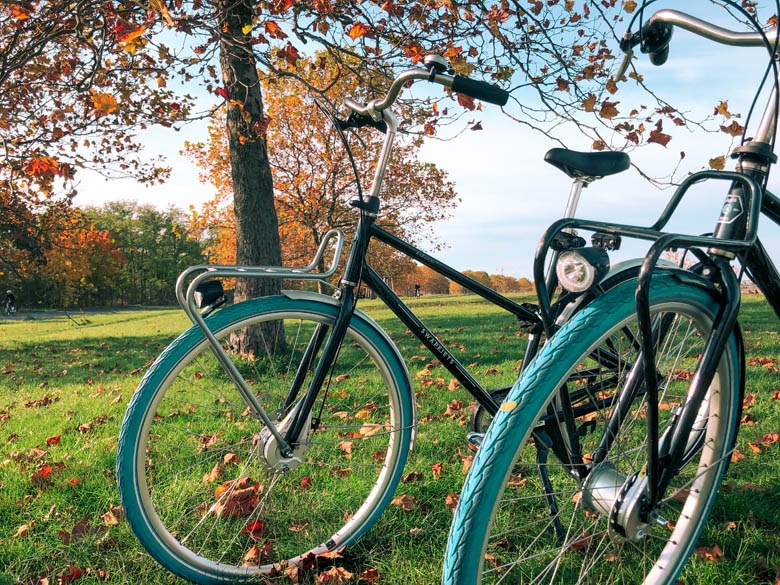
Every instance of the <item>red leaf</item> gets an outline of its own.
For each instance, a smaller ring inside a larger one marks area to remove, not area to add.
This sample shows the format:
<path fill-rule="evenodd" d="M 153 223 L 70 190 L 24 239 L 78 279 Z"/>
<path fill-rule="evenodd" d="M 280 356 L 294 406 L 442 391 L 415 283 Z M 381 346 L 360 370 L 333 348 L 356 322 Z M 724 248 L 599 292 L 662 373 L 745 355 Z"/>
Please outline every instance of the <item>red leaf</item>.
<path fill-rule="evenodd" d="M 258 520 L 249 524 L 242 529 L 242 534 L 248 534 L 252 539 L 257 540 L 263 537 L 265 533 L 264 521 Z"/>
<path fill-rule="evenodd" d="M 56 445 L 60 443 L 61 437 L 62 436 L 53 436 L 46 438 L 45 441 L 47 445 Z"/>
<path fill-rule="evenodd" d="M 83 571 L 74 565 L 70 565 L 67 573 L 59 576 L 58 579 L 58 585 L 65 585 L 72 582 L 77 580 L 83 575 Z"/>
<path fill-rule="evenodd" d="M 229 97 L 227 90 L 224 88 L 220 87 L 215 90 L 215 93 L 220 96 L 227 100 Z"/>

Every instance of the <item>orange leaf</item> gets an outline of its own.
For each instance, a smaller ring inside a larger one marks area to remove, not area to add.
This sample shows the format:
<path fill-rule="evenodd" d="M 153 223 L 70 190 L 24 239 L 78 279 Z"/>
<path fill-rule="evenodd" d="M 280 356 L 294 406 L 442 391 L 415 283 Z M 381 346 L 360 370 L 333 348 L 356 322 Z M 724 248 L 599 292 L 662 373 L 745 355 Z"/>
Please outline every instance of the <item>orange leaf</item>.
<path fill-rule="evenodd" d="M 406 494 L 397 496 L 391 500 L 391 505 L 397 506 L 405 511 L 409 511 L 413 510 L 418 507 L 419 503 L 413 496 Z"/>
<path fill-rule="evenodd" d="M 95 109 L 98 113 L 109 114 L 118 110 L 118 104 L 115 98 L 109 94 L 98 92 L 91 89 L 91 98 Z"/>
<path fill-rule="evenodd" d="M 370 31 L 370 27 L 363 23 L 358 22 L 353 24 L 348 31 L 348 35 L 354 40 L 365 35 Z"/>
<path fill-rule="evenodd" d="M 46 438 L 45 441 L 47 445 L 56 445 L 60 443 L 61 437 L 62 436 L 53 436 Z"/>

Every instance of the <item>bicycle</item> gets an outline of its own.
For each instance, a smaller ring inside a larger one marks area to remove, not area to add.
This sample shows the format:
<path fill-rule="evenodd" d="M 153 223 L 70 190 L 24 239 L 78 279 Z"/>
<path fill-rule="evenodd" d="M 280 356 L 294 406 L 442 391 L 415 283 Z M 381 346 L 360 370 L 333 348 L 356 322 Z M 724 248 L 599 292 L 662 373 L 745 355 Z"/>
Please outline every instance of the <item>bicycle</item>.
<path fill-rule="evenodd" d="M 780 276 L 756 234 L 761 213 L 780 225 L 780 200 L 765 188 L 770 165 L 777 161 L 773 151 L 778 105 L 777 81 L 754 138 L 737 147 L 738 172 L 702 171 L 685 178 L 651 228 L 578 219 L 559 219 L 542 237 L 535 260 L 534 275 L 541 275 L 551 243 L 560 230 L 583 230 L 652 241 L 639 273 L 591 302 L 555 332 L 550 308 L 551 288 L 543 284 L 538 291 L 541 316 L 550 339 L 512 389 L 490 427 L 467 475 L 448 539 L 443 578 L 444 584 L 531 583 L 618 583 L 675 584 L 706 521 L 736 443 L 745 383 L 745 359 L 739 323 L 740 279 L 730 264 L 736 257 L 780 318 Z M 762 46 L 776 54 L 778 30 L 738 33 L 674 10 L 661 10 L 632 35 L 633 20 L 620 45 L 625 57 L 615 79 L 623 77 L 637 44 L 656 66 L 665 63 L 674 26 L 717 42 L 743 46 Z M 714 234 L 694 237 L 662 231 L 691 185 L 708 179 L 731 182 Z M 569 290 L 589 290 L 599 279 L 607 253 L 601 248 L 574 247 L 561 252 L 555 267 L 562 285 Z M 567 396 L 586 390 L 602 400 L 602 410 L 584 416 L 568 405 Z M 696 263 L 689 268 L 658 263 L 663 252 L 673 248 L 684 250 Z M 604 349 L 621 358 L 617 367 L 603 369 L 596 358 Z M 547 469 L 546 482 L 534 477 L 536 469 Z"/>
<path fill-rule="evenodd" d="M 16 308 L 14 303 L 12 301 L 8 300 L 9 301 L 6 301 L 4 309 L 6 316 L 15 316 L 17 312 L 16 313 Z"/>
<path fill-rule="evenodd" d="M 415 439 L 417 421 L 413 387 L 405 363 L 390 337 L 354 303 L 360 282 L 373 291 L 480 404 L 473 430 L 480 432 L 497 409 L 508 388 L 487 391 L 365 262 L 369 240 L 377 239 L 514 315 L 529 334 L 524 363 L 537 351 L 544 327 L 535 307 L 518 304 L 454 270 L 376 225 L 383 178 L 399 123 L 390 109 L 405 84 L 424 79 L 490 103 L 505 104 L 509 94 L 489 84 L 449 74 L 443 57 L 428 56 L 423 67 L 404 71 L 392 83 L 386 95 L 365 105 L 343 100 L 351 112 L 347 120 L 335 120 L 338 129 L 373 127 L 386 133 L 369 195 L 364 197 L 357 182 L 359 220 L 341 281 L 333 296 L 301 291 L 285 291 L 279 296 L 254 299 L 218 310 L 225 298 L 219 278 L 250 277 L 325 281 L 336 273 L 344 237 L 337 229 L 327 234 L 310 265 L 304 268 L 217 266 L 202 265 L 190 268 L 177 279 L 177 299 L 195 325 L 172 343 L 149 369 L 129 404 L 118 440 L 117 475 L 121 499 L 129 524 L 150 554 L 171 572 L 198 583 L 242 582 L 313 562 L 314 557 L 352 545 L 367 531 L 390 502 Z M 580 153 L 554 148 L 546 158 L 575 178 L 565 215 L 573 216 L 582 188 L 596 178 L 626 170 L 630 161 L 624 153 Z M 230 353 L 227 341 L 231 333 L 259 323 L 259 338 L 267 354 L 243 359 Z M 331 267 L 321 272 L 327 248 L 336 242 Z M 632 266 L 613 273 L 610 282 L 618 283 Z M 551 310 L 557 314 L 568 305 L 563 302 Z"/>

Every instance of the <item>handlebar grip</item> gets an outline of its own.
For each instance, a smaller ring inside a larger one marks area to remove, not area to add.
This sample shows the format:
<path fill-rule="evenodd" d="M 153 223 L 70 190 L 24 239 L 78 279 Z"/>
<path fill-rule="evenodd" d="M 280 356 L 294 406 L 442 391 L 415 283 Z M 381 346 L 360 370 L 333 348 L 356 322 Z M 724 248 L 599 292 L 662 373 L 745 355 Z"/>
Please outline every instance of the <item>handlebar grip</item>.
<path fill-rule="evenodd" d="M 452 90 L 486 102 L 501 106 L 505 106 L 509 98 L 509 92 L 484 81 L 476 80 L 459 75 L 455 75 L 451 86 Z"/>

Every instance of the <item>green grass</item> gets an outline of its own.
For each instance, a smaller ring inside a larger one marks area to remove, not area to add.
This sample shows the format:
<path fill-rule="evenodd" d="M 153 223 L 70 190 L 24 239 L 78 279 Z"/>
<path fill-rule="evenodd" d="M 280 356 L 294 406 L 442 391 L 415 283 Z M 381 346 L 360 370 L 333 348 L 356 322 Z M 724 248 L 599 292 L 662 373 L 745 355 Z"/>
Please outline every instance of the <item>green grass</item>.
<path fill-rule="evenodd" d="M 171 583 L 180 581 L 159 568 L 139 545 L 125 521 L 106 528 L 101 516 L 119 503 L 114 474 L 117 435 L 127 403 L 147 366 L 189 323 L 180 311 L 157 310 L 90 314 L 81 327 L 62 316 L 0 322 L 0 414 L 4 415 L 0 424 L 0 583 L 35 583 L 37 575 L 48 572 L 52 583 L 73 564 L 86 572 L 78 583 Z M 471 397 L 460 388 L 449 392 L 450 373 L 434 363 L 430 375 L 416 376 L 432 358 L 381 303 L 363 300 L 359 304 L 390 333 L 406 359 L 417 393 L 418 413 L 421 419 L 415 450 L 410 454 L 405 472 L 420 471 L 424 479 L 400 485 L 397 494 L 412 494 L 420 504 L 408 513 L 391 505 L 369 534 L 339 562 L 352 573 L 375 567 L 388 583 L 437 584 L 452 511 L 446 506 L 447 495 L 459 493 L 464 474 L 465 440 Z M 755 424 L 742 425 L 739 450 L 746 457 L 732 465 L 700 545 L 719 545 L 725 558 L 717 562 L 692 559 L 687 585 L 771 583 L 756 567 L 760 557 L 780 565 L 780 443 L 754 453 L 748 445 L 760 434 L 780 432 L 780 402 L 771 396 L 780 389 L 780 375 L 761 365 L 749 365 L 746 393 L 754 395 L 755 402 L 745 410 Z M 471 296 L 465 297 L 424 297 L 409 304 L 481 382 L 490 387 L 512 384 L 526 340 L 517 336 L 514 318 Z M 742 317 L 748 359 L 780 357 L 780 323 L 760 296 L 745 296 Z M 453 400 L 463 401 L 462 415 L 439 417 Z M 53 467 L 51 475 L 36 483 L 32 475 L 46 465 Z M 13 538 L 20 526 L 35 522 L 25 537 Z M 443 463 L 442 475 L 434 480 L 430 465 Z M 24 460 L 36 446 L 45 452 L 31 461 Z M 46 437 L 61 436 L 59 445 L 46 445 Z M 48 404 L 25 406 L 48 396 Z M 422 380 L 433 380 L 424 388 Z"/>

